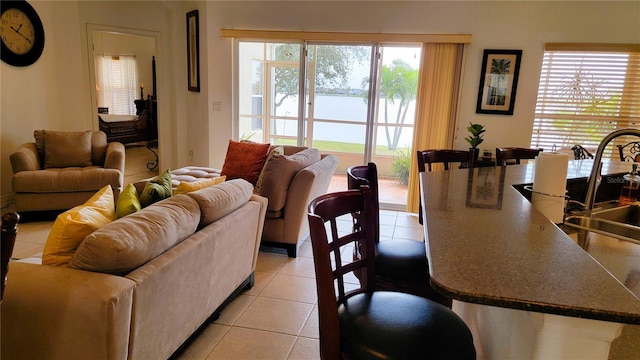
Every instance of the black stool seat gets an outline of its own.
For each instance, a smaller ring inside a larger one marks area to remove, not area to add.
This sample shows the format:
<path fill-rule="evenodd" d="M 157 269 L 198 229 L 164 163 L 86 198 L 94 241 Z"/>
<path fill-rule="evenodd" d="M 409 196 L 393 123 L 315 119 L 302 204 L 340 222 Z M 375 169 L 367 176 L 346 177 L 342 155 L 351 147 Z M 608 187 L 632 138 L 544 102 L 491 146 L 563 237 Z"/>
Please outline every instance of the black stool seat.
<path fill-rule="evenodd" d="M 376 254 L 375 258 L 377 275 L 396 280 L 401 280 L 415 282 L 429 282 L 428 262 L 426 256 L 425 243 L 411 240 L 393 239 L 395 240 L 381 241 L 376 244 Z"/>
<path fill-rule="evenodd" d="M 449 309 L 433 301 L 414 295 L 389 291 L 377 291 L 357 294 L 346 299 L 337 309 L 340 323 L 340 344 L 342 353 L 348 358 L 355 359 L 475 359 L 476 355 L 471 332 L 463 321 Z"/>

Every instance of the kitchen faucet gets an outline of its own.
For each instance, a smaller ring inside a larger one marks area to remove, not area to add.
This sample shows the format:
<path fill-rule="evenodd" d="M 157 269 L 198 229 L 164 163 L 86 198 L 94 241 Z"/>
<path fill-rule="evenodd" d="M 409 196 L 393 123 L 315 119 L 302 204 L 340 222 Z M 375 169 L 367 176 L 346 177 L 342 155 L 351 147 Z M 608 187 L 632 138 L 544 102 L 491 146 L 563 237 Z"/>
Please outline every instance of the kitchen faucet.
<path fill-rule="evenodd" d="M 596 192 L 601 180 L 602 160 L 603 153 L 607 145 L 615 138 L 626 135 L 634 135 L 640 138 L 640 129 L 633 129 L 630 128 L 626 129 L 622 129 L 612 132 L 603 138 L 599 145 L 595 154 L 593 166 L 588 181 L 585 202 L 585 210 L 593 210 Z"/>

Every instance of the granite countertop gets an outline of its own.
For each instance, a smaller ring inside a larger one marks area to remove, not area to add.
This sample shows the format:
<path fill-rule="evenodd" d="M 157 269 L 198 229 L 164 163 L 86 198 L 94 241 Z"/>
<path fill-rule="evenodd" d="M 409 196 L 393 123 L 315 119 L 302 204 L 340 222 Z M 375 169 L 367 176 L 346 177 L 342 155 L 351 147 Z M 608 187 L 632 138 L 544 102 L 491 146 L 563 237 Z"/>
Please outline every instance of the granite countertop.
<path fill-rule="evenodd" d="M 511 185 L 534 182 L 534 163 L 522 165 L 455 170 L 422 173 L 420 180 L 423 197 L 425 240 L 432 284 L 439 291 L 460 301 L 531 311 L 631 324 L 640 324 L 640 299 L 613 276 L 556 225 L 535 209 L 532 204 Z M 592 160 L 570 161 L 568 178 L 588 177 L 591 168 Z M 603 174 L 624 172 L 617 163 L 605 163 Z"/>

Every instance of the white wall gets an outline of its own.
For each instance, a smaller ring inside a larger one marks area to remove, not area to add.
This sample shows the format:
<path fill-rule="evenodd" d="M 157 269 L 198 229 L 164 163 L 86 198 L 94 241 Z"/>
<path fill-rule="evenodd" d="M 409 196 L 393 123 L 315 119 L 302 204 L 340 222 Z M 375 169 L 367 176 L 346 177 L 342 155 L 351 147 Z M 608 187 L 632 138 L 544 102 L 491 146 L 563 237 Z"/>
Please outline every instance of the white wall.
<path fill-rule="evenodd" d="M 89 72 L 89 61 L 94 61 L 89 56 L 87 44 L 87 28 L 89 24 L 98 28 L 105 27 L 123 32 L 153 36 L 155 40 L 158 87 L 158 112 L 161 166 L 166 167 L 174 166 L 179 161 L 177 147 L 185 148 L 184 131 L 175 131 L 177 122 L 186 123 L 185 116 L 177 116 L 175 102 L 184 102 L 184 96 L 176 92 L 176 82 L 183 80 L 186 88 L 186 81 L 174 69 L 176 61 L 180 63 L 184 53 L 172 51 L 176 40 L 182 49 L 184 45 L 184 15 L 181 2 L 75 1 L 29 1 L 41 17 L 45 31 L 45 47 L 41 58 L 32 66 L 21 68 L 0 63 L 1 99 L 0 134 L 1 142 L 0 151 L 2 206 L 6 206 L 11 191 L 9 154 L 20 144 L 33 141 L 33 129 L 52 129 L 66 131 L 97 129 L 97 123 L 94 115 L 96 111 L 92 97 L 96 89 L 91 87 Z M 174 35 L 174 25 L 177 21 L 177 30 L 182 36 Z"/>
<path fill-rule="evenodd" d="M 310 31 L 414 33 L 455 33 L 472 34 L 473 39 L 468 49 L 461 102 L 459 131 L 454 148 L 465 149 L 469 146 L 464 140 L 468 123 L 474 122 L 486 124 L 485 142 L 479 147 L 493 150 L 496 146 L 529 146 L 541 63 L 545 42 L 581 42 L 640 43 L 640 2 L 581 1 L 493 1 L 418 1 L 408 2 L 386 1 L 345 1 L 329 2 L 325 1 L 275 2 L 270 1 L 242 2 L 209 2 L 209 31 L 211 95 L 214 101 L 222 102 L 222 112 L 210 112 L 210 119 L 215 129 L 220 130 L 212 149 L 214 164 L 223 164 L 225 149 L 220 145 L 231 133 L 229 127 L 231 115 L 232 87 L 232 40 L 219 38 L 219 29 L 284 30 Z M 475 114 L 483 49 L 522 49 L 523 53 L 514 112 L 512 116 Z"/>
<path fill-rule="evenodd" d="M 529 144 L 540 66 L 545 42 L 585 42 L 640 43 L 640 1 L 549 1 L 413 1 L 409 2 L 395 1 L 141 1 L 30 1 L 42 19 L 46 34 L 45 48 L 41 60 L 23 69 L 0 63 L 0 162 L 1 172 L 0 192 L 4 204 L 9 193 L 11 173 L 8 156 L 18 145 L 33 140 L 32 132 L 36 129 L 79 130 L 94 128 L 87 46 L 87 25 L 91 24 L 137 31 L 155 36 L 158 68 L 158 107 L 161 168 L 173 168 L 190 164 L 221 167 L 232 130 L 232 40 L 219 38 L 221 28 L 311 31 L 414 33 L 472 33 L 473 39 L 468 48 L 460 110 L 461 132 L 456 141 L 456 148 L 467 148 L 465 128 L 469 121 L 485 124 L 488 130 L 481 148 Z M 475 114 L 482 53 L 486 48 L 523 49 L 523 55 L 514 116 Z M 201 93 L 188 92 L 186 78 L 186 11 L 200 9 Z M 215 102 L 221 102 L 221 111 L 213 111 Z"/>

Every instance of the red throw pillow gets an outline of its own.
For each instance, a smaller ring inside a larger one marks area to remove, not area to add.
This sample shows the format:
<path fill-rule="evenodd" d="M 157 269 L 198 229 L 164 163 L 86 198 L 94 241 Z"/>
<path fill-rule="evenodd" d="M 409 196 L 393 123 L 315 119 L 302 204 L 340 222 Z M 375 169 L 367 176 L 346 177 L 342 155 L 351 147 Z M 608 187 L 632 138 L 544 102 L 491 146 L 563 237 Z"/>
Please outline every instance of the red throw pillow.
<path fill-rule="evenodd" d="M 237 142 L 230 139 L 224 163 L 221 172 L 221 176 L 227 176 L 227 180 L 241 178 L 255 185 L 269 153 L 270 144 L 263 144 L 248 142 Z"/>

